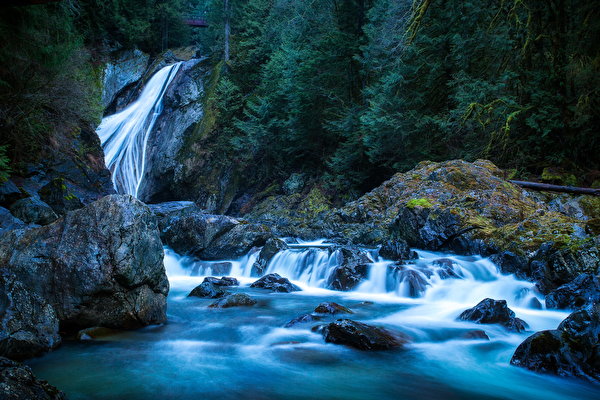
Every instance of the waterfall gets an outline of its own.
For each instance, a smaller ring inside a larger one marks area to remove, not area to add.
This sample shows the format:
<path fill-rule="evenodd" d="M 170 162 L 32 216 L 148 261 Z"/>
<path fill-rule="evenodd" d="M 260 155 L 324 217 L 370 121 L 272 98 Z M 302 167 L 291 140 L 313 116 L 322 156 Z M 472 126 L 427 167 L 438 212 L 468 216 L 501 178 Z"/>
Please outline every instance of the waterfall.
<path fill-rule="evenodd" d="M 136 197 L 144 174 L 147 141 L 157 119 L 162 111 L 162 103 L 165 92 L 180 68 L 181 62 L 161 68 L 148 82 L 137 100 L 121 112 L 105 117 L 97 129 L 97 133 L 104 149 L 106 165 L 112 171 L 112 181 L 117 192 L 132 195 Z"/>

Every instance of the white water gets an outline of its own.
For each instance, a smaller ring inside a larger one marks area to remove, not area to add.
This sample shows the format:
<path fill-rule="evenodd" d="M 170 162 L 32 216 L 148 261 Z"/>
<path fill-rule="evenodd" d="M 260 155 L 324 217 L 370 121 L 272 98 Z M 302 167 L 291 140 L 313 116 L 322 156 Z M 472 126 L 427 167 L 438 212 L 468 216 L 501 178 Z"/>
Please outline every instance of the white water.
<path fill-rule="evenodd" d="M 105 117 L 97 129 L 97 133 L 104 149 L 106 165 L 111 170 L 113 184 L 117 192 L 137 196 L 144 172 L 146 153 L 146 147 L 149 135 L 162 111 L 162 101 L 166 90 L 180 68 L 181 63 L 176 63 L 163 68 L 156 73 L 148 82 L 137 100 L 121 112 Z"/>

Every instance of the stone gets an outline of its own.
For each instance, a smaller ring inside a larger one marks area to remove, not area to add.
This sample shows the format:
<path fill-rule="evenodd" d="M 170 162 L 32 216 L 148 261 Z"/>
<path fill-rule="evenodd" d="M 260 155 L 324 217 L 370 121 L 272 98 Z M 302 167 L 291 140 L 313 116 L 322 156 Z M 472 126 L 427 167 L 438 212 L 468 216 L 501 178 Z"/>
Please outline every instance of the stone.
<path fill-rule="evenodd" d="M 239 281 L 235 278 L 231 277 L 223 277 L 219 278 L 213 277 L 205 277 L 203 281 L 203 283 L 205 282 L 209 282 L 217 286 L 237 286 L 239 285 Z"/>
<path fill-rule="evenodd" d="M 8 210 L 0 206 L 0 234 L 5 231 L 16 229 L 23 228 L 27 225 L 25 223 L 12 215 L 9 210 Z"/>
<path fill-rule="evenodd" d="M 478 339 L 485 340 L 490 340 L 489 336 L 487 335 L 485 331 L 481 330 L 471 330 L 462 334 L 460 337 L 464 339 L 471 340 L 480 340 Z"/>
<path fill-rule="evenodd" d="M 267 289 L 273 292 L 287 293 L 295 291 L 302 291 L 299 287 L 293 284 L 286 278 L 282 277 L 276 273 L 272 273 L 264 276 L 250 285 L 250 287 L 256 288 Z"/>
<path fill-rule="evenodd" d="M 149 55 L 144 53 L 137 49 L 131 50 L 124 50 L 114 54 L 111 61 L 107 63 L 104 69 L 102 87 L 102 104 L 105 109 L 113 102 L 118 94 L 129 85 L 133 84 L 141 79 L 148 65 Z"/>
<path fill-rule="evenodd" d="M 100 339 L 120 333 L 120 331 L 108 328 L 102 327 L 91 327 L 79 331 L 77 334 L 77 339 L 81 341 L 86 341 Z"/>
<path fill-rule="evenodd" d="M 24 365 L 13 361 L 6 358 L 0 357 L 0 398 L 4 400 L 66 400 L 65 394 L 45 381 L 37 379 L 34 375 L 30 367 Z"/>
<path fill-rule="evenodd" d="M 401 346 L 408 341 L 407 337 L 398 333 L 393 333 L 383 328 L 370 325 L 346 319 L 340 319 L 325 326 L 321 332 L 326 342 L 330 343 L 346 345 L 361 350 L 385 350 Z"/>
<path fill-rule="evenodd" d="M 583 308 L 574 312 L 561 323 L 556 330 L 548 330 L 535 333 L 526 339 L 516 350 L 511 360 L 511 364 L 538 372 L 568 377 L 576 377 L 599 383 L 600 379 L 600 365 L 598 361 L 600 357 L 600 304 L 590 304 Z"/>
<path fill-rule="evenodd" d="M 411 250 L 406 241 L 402 240 L 389 240 L 381 246 L 379 251 L 379 255 L 384 258 L 389 260 L 396 261 L 404 261 L 418 258 L 418 256 L 415 252 Z"/>
<path fill-rule="evenodd" d="M 426 270 L 424 271 L 419 271 L 402 265 L 394 267 L 394 275 L 398 283 L 404 283 L 407 291 L 404 295 L 414 298 L 421 297 L 429 285 L 429 283 L 424 274 L 430 274 L 431 272 Z"/>
<path fill-rule="evenodd" d="M 4 182 L 0 182 L 0 207 L 10 207 L 11 204 L 19 199 L 24 197 L 24 195 L 18 187 L 10 179 Z"/>
<path fill-rule="evenodd" d="M 213 298 L 219 298 L 224 297 L 227 293 L 220 287 L 210 282 L 205 281 L 193 289 L 188 295 L 188 297 Z"/>
<path fill-rule="evenodd" d="M 277 238 L 269 238 L 264 245 L 260 251 L 259 255 L 252 267 L 252 276 L 262 276 L 266 270 L 269 263 L 278 252 L 288 249 L 288 245 L 282 240 Z"/>
<path fill-rule="evenodd" d="M 432 264 L 435 268 L 435 271 L 441 279 L 463 279 L 456 271 L 455 264 L 451 259 L 445 258 L 433 260 Z"/>
<path fill-rule="evenodd" d="M 194 202 L 188 201 L 172 201 L 170 202 L 166 202 L 154 204 L 148 204 L 148 206 L 157 217 L 165 217 L 173 213 L 189 208 L 195 208 L 196 206 Z"/>
<path fill-rule="evenodd" d="M 239 223 L 223 234 L 217 237 L 199 254 L 200 258 L 207 260 L 212 260 L 235 259 L 247 255 L 251 249 L 260 247 L 265 245 L 267 240 L 274 237 L 272 232 L 267 226 L 259 224 Z"/>
<path fill-rule="evenodd" d="M 323 302 L 316 307 L 314 311 L 315 313 L 324 314 L 339 314 L 337 313 L 353 314 L 354 312 L 348 308 L 337 303 L 333 302 Z"/>
<path fill-rule="evenodd" d="M 367 277 L 368 273 L 368 264 L 372 261 L 365 252 L 357 248 L 344 246 L 333 250 L 337 252 L 337 262 L 338 266 L 334 269 L 328 278 L 327 287 L 331 289 L 345 291 L 351 290 L 356 287 L 359 283 Z"/>
<path fill-rule="evenodd" d="M 58 219 L 58 216 L 49 205 L 38 199 L 33 197 L 30 197 L 18 200 L 11 205 L 10 210 L 13 215 L 24 222 L 29 224 L 46 225 L 51 223 Z"/>
<path fill-rule="evenodd" d="M 257 301 L 246 294 L 242 293 L 235 293 L 237 294 L 232 294 L 217 301 L 209 305 L 209 308 L 226 308 L 242 306 L 251 306 L 256 305 Z"/>
<path fill-rule="evenodd" d="M 458 320 L 469 321 L 481 324 L 500 324 L 510 331 L 521 332 L 525 331 L 528 326 L 523 320 L 516 318 L 514 312 L 509 309 L 505 300 L 494 300 L 487 297 L 474 307 L 465 311 L 459 315 Z"/>
<path fill-rule="evenodd" d="M 546 307 L 550 309 L 578 309 L 594 303 L 600 303 L 600 275 L 582 274 L 574 280 L 550 292 L 546 297 Z"/>
<path fill-rule="evenodd" d="M 69 211 L 77 210 L 83 207 L 83 204 L 79 198 L 72 193 L 66 180 L 62 178 L 55 178 L 39 190 L 40 200 L 49 205 L 56 214 L 60 215 L 64 215 Z"/>
<path fill-rule="evenodd" d="M 312 322 L 319 321 L 323 319 L 323 317 L 321 316 L 310 314 L 303 314 L 291 320 L 284 325 L 284 328 L 290 328 L 296 325 L 306 323 Z"/>

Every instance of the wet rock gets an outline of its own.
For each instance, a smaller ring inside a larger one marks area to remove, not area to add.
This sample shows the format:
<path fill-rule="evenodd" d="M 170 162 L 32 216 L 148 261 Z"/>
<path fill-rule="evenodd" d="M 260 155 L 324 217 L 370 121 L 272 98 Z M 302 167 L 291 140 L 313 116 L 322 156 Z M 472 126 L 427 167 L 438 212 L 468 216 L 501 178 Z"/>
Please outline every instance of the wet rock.
<path fill-rule="evenodd" d="M 215 283 L 205 281 L 193 289 L 188 295 L 188 297 L 213 298 L 220 298 L 226 295 L 228 293 L 219 286 L 214 284 Z"/>
<path fill-rule="evenodd" d="M 283 240 L 276 238 L 269 238 L 265 244 L 262 248 L 256 261 L 252 267 L 252 276 L 262 276 L 266 270 L 269 263 L 276 254 L 281 251 L 288 249 L 287 244 Z"/>
<path fill-rule="evenodd" d="M 205 278 L 204 278 L 203 282 L 209 282 L 217 286 L 237 286 L 239 285 L 239 281 L 235 278 L 231 277 L 223 277 L 219 278 L 213 277 L 207 277 Z"/>
<path fill-rule="evenodd" d="M 232 294 L 217 301 L 208 306 L 211 308 L 226 308 L 242 306 L 251 306 L 256 305 L 257 301 L 246 294 L 242 293 L 235 293 L 237 294 Z"/>
<path fill-rule="evenodd" d="M 406 241 L 402 240 L 390 240 L 383 244 L 379 251 L 379 255 L 384 258 L 389 260 L 398 261 L 404 261 L 418 258 L 418 256 L 415 252 L 411 250 Z"/>
<path fill-rule="evenodd" d="M 436 271 L 438 275 L 441 279 L 461 279 L 462 277 L 456 272 L 455 267 L 455 263 L 451 259 L 445 258 L 433 260 L 432 265 L 438 268 Z"/>
<path fill-rule="evenodd" d="M 12 215 L 9 210 L 8 210 L 0 206 L 0 234 L 5 231 L 22 228 L 25 227 L 25 223 Z"/>
<path fill-rule="evenodd" d="M 401 346 L 407 342 L 407 338 L 399 334 L 393 334 L 389 331 L 383 328 L 370 325 L 346 319 L 341 319 L 327 325 L 322 332 L 325 342 L 345 345 L 362 350 L 385 350 Z"/>
<path fill-rule="evenodd" d="M 546 306 L 550 309 L 577 309 L 593 303 L 600 303 L 600 275 L 582 274 L 571 282 L 560 287 L 552 291 L 546 297 Z"/>
<path fill-rule="evenodd" d="M 398 282 L 405 285 L 407 292 L 405 295 L 414 298 L 420 297 L 426 290 L 429 284 L 424 274 L 431 273 L 430 271 L 420 271 L 404 266 L 394 266 L 394 274 Z"/>
<path fill-rule="evenodd" d="M 102 94 L 102 104 L 105 109 L 114 101 L 116 96 L 125 88 L 141 79 L 147 67 L 149 59 L 149 55 L 142 52 L 139 50 L 135 49 L 133 50 L 124 50 L 113 55 L 111 62 L 106 64 L 103 75 Z"/>
<path fill-rule="evenodd" d="M 208 247 L 203 250 L 200 254 L 200 258 L 207 260 L 212 260 L 233 259 L 241 257 L 247 254 L 252 248 L 264 246 L 269 238 L 274 238 L 271 230 L 265 225 L 245 223 L 239 223 L 222 235 L 215 238 Z"/>
<path fill-rule="evenodd" d="M 289 328 L 299 324 L 307 323 L 312 322 L 319 321 L 323 319 L 323 317 L 321 316 L 310 314 L 303 314 L 291 320 L 283 326 L 286 328 Z"/>
<path fill-rule="evenodd" d="M 38 199 L 33 197 L 27 197 L 29 198 L 22 199 L 15 202 L 11 205 L 10 210 L 13 215 L 26 223 L 42 225 L 46 225 L 51 223 L 58 219 L 58 216 L 49 205 Z"/>
<path fill-rule="evenodd" d="M 495 300 L 488 298 L 486 298 L 472 308 L 464 311 L 458 318 L 459 320 L 470 321 L 482 324 L 500 324 L 510 331 L 521 332 L 525 331 L 528 326 L 523 320 L 515 317 L 515 313 L 509 309 L 505 300 Z"/>
<path fill-rule="evenodd" d="M 31 292 L 8 271 L 0 269 L 0 327 L 0 356 L 21 360 L 37 356 L 56 347 L 62 342 L 58 333 L 59 327 L 59 321 L 53 308 L 39 296 Z"/>
<path fill-rule="evenodd" d="M 154 204 L 147 204 L 155 215 L 160 218 L 165 217 L 176 212 L 189 208 L 193 208 L 196 207 L 195 203 L 190 201 L 173 201 L 169 202 L 166 202 Z"/>
<path fill-rule="evenodd" d="M 55 178 L 39 190 L 40 199 L 52 208 L 56 214 L 64 215 L 69 211 L 77 210 L 83 207 L 83 204 L 79 198 L 71 191 L 67 182 L 61 178 Z"/>
<path fill-rule="evenodd" d="M 543 309 L 542 303 L 536 298 L 534 296 L 529 302 L 528 307 L 533 309 L 537 309 L 539 310 Z"/>
<path fill-rule="evenodd" d="M 299 287 L 293 284 L 286 278 L 282 277 L 276 273 L 272 273 L 264 276 L 250 285 L 250 287 L 257 288 L 267 289 L 273 292 L 289 293 L 295 291 L 302 291 Z"/>
<path fill-rule="evenodd" d="M 47 226 L 27 230 L 9 231 L 0 237 L 0 265 L 11 270 L 15 277 L 33 294 L 37 295 L 54 308 L 63 330 L 77 330 L 92 326 L 131 329 L 151 324 L 161 323 L 166 320 L 166 296 L 168 292 L 168 283 L 163 263 L 163 250 L 155 218 L 146 205 L 127 195 L 111 195 L 73 212 Z"/>
<path fill-rule="evenodd" d="M 481 330 L 471 330 L 462 334 L 460 337 L 464 339 L 473 340 L 490 340 L 489 336 L 487 335 L 485 331 Z"/>
<path fill-rule="evenodd" d="M 215 263 L 211 263 L 210 266 L 211 273 L 218 275 L 222 275 L 227 274 L 231 272 L 232 265 L 231 262 L 219 262 Z"/>
<path fill-rule="evenodd" d="M 372 261 L 365 252 L 357 248 L 349 247 L 342 247 L 338 249 L 337 261 L 338 267 L 336 267 L 328 278 L 328 288 L 336 290 L 348 291 L 356 287 L 361 281 L 367 277 L 368 273 L 368 264 Z"/>
<path fill-rule="evenodd" d="M 77 339 L 81 341 L 87 341 L 92 340 L 99 339 L 110 336 L 120 333 L 120 331 L 108 328 L 102 327 L 93 327 L 80 330 L 77 334 Z"/>
<path fill-rule="evenodd" d="M 557 329 L 538 332 L 527 338 L 516 350 L 511 360 L 511 364 L 538 372 L 546 373 L 569 377 L 577 377 L 600 382 L 600 365 L 598 361 L 600 354 L 600 304 L 591 304 L 573 313 L 561 323 Z"/>
<path fill-rule="evenodd" d="M 340 313 L 353 314 L 354 312 L 348 308 L 337 303 L 333 302 L 323 302 L 315 308 L 314 312 L 321 314 L 336 314 Z"/>
<path fill-rule="evenodd" d="M 4 400 L 62 400 L 66 399 L 65 394 L 45 381 L 37 379 L 34 375 L 30 367 L 24 365 L 10 360 L 6 358 L 0 357 L 0 398 Z"/>

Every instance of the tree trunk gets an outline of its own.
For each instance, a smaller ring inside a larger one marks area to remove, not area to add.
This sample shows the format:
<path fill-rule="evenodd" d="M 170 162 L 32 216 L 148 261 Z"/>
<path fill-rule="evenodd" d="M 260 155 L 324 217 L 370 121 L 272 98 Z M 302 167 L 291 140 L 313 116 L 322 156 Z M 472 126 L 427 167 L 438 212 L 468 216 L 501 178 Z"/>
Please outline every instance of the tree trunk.
<path fill-rule="evenodd" d="M 565 186 L 555 185 L 535 182 L 521 181 L 510 180 L 509 182 L 515 184 L 524 188 L 533 190 L 542 191 L 550 191 L 566 193 L 575 194 L 579 194 L 600 196 L 600 189 Z"/>
<path fill-rule="evenodd" d="M 227 63 L 230 59 L 230 48 L 229 44 L 230 40 L 230 9 L 229 0 L 224 0 L 224 7 L 225 25 L 224 48 L 224 61 Z"/>

